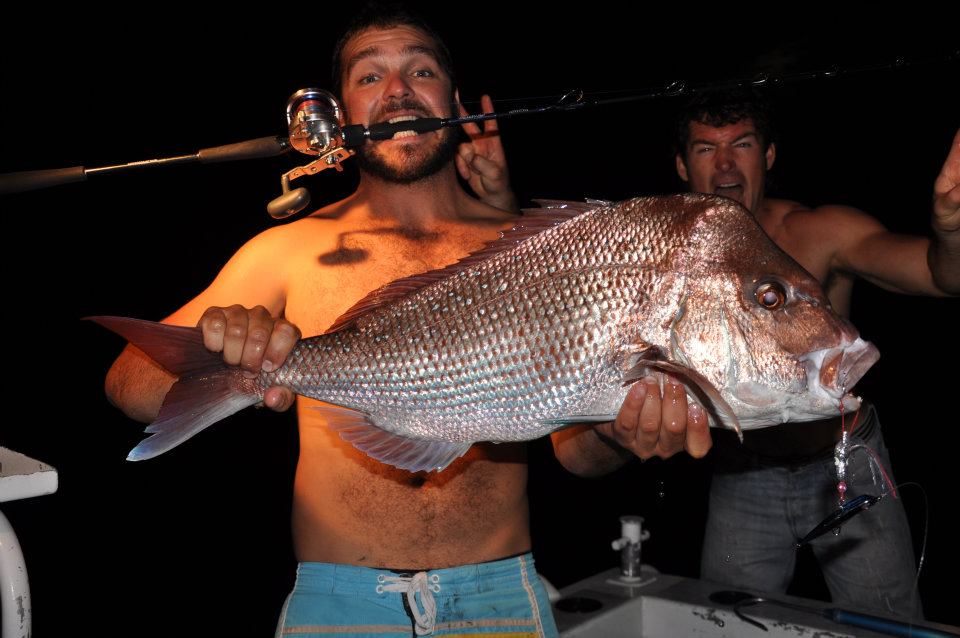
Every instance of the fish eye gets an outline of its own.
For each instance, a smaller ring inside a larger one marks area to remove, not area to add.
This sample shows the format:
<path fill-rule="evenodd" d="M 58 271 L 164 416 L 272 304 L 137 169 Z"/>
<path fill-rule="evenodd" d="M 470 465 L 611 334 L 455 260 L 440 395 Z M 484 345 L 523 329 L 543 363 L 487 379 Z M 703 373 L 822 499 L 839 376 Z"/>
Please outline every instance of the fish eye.
<path fill-rule="evenodd" d="M 777 282 L 765 282 L 758 287 L 755 293 L 755 297 L 758 304 L 769 310 L 775 310 L 782 306 L 786 300 L 786 293 L 782 285 Z"/>

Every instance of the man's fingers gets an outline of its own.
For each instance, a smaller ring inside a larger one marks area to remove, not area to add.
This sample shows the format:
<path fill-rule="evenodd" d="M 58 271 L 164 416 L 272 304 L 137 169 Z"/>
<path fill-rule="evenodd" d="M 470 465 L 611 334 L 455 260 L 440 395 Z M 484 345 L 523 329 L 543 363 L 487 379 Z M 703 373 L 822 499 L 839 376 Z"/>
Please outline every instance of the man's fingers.
<path fill-rule="evenodd" d="M 249 310 L 239 305 L 226 308 L 212 307 L 206 310 L 198 323 L 202 331 L 205 347 L 214 352 L 222 352 L 225 364 L 239 366 L 246 377 L 253 378 L 263 371 L 271 372 L 281 367 L 301 336 L 299 329 L 288 321 L 274 319 L 265 307 L 257 306 Z"/>
<path fill-rule="evenodd" d="M 483 120 L 483 129 L 475 122 L 468 122 L 461 125 L 470 138 L 484 137 L 489 137 L 497 134 L 499 130 L 498 123 L 496 119 Z M 481 113 L 490 113 L 494 112 L 494 106 L 491 97 L 485 94 L 481 98 Z M 457 102 L 457 109 L 460 116 L 464 117 L 470 114 L 461 103 Z"/>
<path fill-rule="evenodd" d="M 960 183 L 948 191 L 935 197 L 933 205 L 934 214 L 932 223 L 935 230 L 939 232 L 955 232 L 960 230 Z"/>
<path fill-rule="evenodd" d="M 613 424 L 605 424 L 601 432 L 644 460 L 654 456 L 667 458 L 685 449 L 695 458 L 703 457 L 709 450 L 712 444 L 707 416 L 701 406 L 687 400 L 686 387 L 678 380 L 666 375 L 662 394 L 657 375 L 649 375 L 632 385 Z"/>
<path fill-rule="evenodd" d="M 472 138 L 481 134 L 481 131 L 478 125 L 474 122 L 468 122 L 461 125 L 466 133 Z M 461 117 L 464 117 L 470 115 L 461 102 L 457 102 L 458 112 Z"/>
<path fill-rule="evenodd" d="M 644 383 L 647 389 L 644 403 L 639 418 L 639 426 L 636 436 L 635 452 L 643 459 L 649 458 L 654 455 L 661 433 L 661 418 L 662 402 L 659 384 L 655 376 L 647 376 L 638 383 Z"/>
<path fill-rule="evenodd" d="M 471 169 L 465 156 L 469 157 L 473 153 L 461 150 L 455 157 L 455 162 L 458 172 L 463 179 L 469 181 L 471 177 Z M 461 149 L 467 144 L 463 144 Z"/>
<path fill-rule="evenodd" d="M 287 410 L 293 405 L 296 396 L 290 389 L 277 386 L 272 386 L 265 391 L 263 404 L 272 410 L 280 412 Z"/>
<path fill-rule="evenodd" d="M 490 113 L 494 112 L 494 106 L 491 97 L 485 93 L 481 98 L 481 107 L 482 113 Z M 484 120 L 484 133 L 490 134 L 498 131 L 498 123 L 496 119 Z"/>
<path fill-rule="evenodd" d="M 503 179 L 503 171 L 500 165 L 476 153 L 470 163 L 471 168 L 484 179 L 490 181 L 499 181 Z"/>
<path fill-rule="evenodd" d="M 934 184 L 934 192 L 935 198 L 939 198 L 948 193 L 960 184 L 960 130 L 959 128 L 952 142 L 948 155 Z"/>
<path fill-rule="evenodd" d="M 638 427 L 640 415 L 647 393 L 647 386 L 641 381 L 631 385 L 613 425 L 613 432 L 616 441 L 625 447 L 631 447 Z"/>
<path fill-rule="evenodd" d="M 247 326 L 245 338 L 242 345 L 242 352 L 240 360 L 240 366 L 244 375 L 250 378 L 256 377 L 261 371 L 263 359 L 274 328 L 274 320 L 263 306 L 256 306 L 247 313 Z"/>
<path fill-rule="evenodd" d="M 673 377 L 667 376 L 663 391 L 663 398 L 661 408 L 661 428 L 658 446 L 664 459 L 684 449 L 687 425 L 687 404 L 685 387 Z"/>
<path fill-rule="evenodd" d="M 248 319 L 246 311 L 240 306 L 232 306 L 225 309 L 226 319 L 226 326 L 223 341 L 223 351 L 224 361 L 230 365 L 240 365 L 247 333 Z"/>
<path fill-rule="evenodd" d="M 226 315 L 224 309 L 213 307 L 206 310 L 199 321 L 197 326 L 201 329 L 203 337 L 204 345 L 210 352 L 223 352 L 224 338 L 227 322 Z"/>
<path fill-rule="evenodd" d="M 275 322 L 266 348 L 261 366 L 264 371 L 271 372 L 281 367 L 301 336 L 300 330 L 290 323 L 282 319 Z"/>
<path fill-rule="evenodd" d="M 688 408 L 687 415 L 687 430 L 685 447 L 687 452 L 694 458 L 701 458 L 706 455 L 712 446 L 712 440 L 709 430 L 709 424 L 707 414 L 699 404 L 691 402 Z"/>

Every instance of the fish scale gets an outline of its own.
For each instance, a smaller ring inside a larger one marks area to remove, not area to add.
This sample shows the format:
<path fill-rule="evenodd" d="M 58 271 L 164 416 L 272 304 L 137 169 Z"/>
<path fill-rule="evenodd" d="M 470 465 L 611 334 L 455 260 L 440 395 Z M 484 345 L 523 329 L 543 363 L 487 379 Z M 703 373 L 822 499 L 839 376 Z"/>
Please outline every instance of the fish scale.
<path fill-rule="evenodd" d="M 617 325 L 607 315 L 626 314 L 633 304 L 620 292 L 623 288 L 604 284 L 624 278 L 622 272 L 612 276 L 600 268 L 569 274 L 556 272 L 538 286 L 536 296 L 515 290 L 486 300 L 480 299 L 485 280 L 467 276 L 475 302 L 462 301 L 455 311 L 438 314 L 438 320 L 408 328 L 395 338 L 372 343 L 369 332 L 392 327 L 379 322 L 336 334 L 335 348 L 297 348 L 274 379 L 265 374 L 265 383 L 289 385 L 295 392 L 369 413 L 383 429 L 424 437 L 457 441 L 492 435 L 491 427 L 497 427 L 496 440 L 523 440 L 544 432 L 540 419 L 556 416 L 564 408 L 575 413 L 594 399 L 597 376 L 622 376 L 613 365 L 615 333 L 602 328 Z M 429 303 L 433 292 L 405 301 L 403 311 L 419 317 L 421 304 Z M 548 300 L 562 299 L 567 290 L 584 291 L 575 295 L 579 303 L 549 304 L 549 313 L 540 307 Z M 485 405 L 483 424 L 477 425 L 476 404 Z M 377 370 L 370 372 L 369 360 L 378 361 Z M 554 391 L 540 397 L 545 386 Z M 438 350 L 448 355 L 441 363 Z M 621 400 L 625 390 L 616 388 Z M 524 338 L 516 337 L 524 326 Z M 376 348 L 375 354 L 363 346 Z M 503 311 L 512 306 L 516 312 Z"/>

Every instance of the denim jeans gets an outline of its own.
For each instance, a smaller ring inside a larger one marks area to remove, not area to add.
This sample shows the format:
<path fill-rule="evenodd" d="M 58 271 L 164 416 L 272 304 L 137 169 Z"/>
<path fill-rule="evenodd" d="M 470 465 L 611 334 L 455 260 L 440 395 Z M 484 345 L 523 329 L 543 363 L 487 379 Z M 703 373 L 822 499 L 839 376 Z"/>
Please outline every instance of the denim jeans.
<path fill-rule="evenodd" d="M 717 446 L 700 577 L 730 586 L 772 593 L 784 593 L 792 580 L 796 556 L 795 544 L 837 507 L 837 475 L 832 455 L 794 464 L 776 463 L 733 444 Z M 921 605 L 914 586 L 916 566 L 906 514 L 900 500 L 888 495 L 875 505 L 844 523 L 839 534 L 827 533 L 811 543 L 832 598 L 838 606 L 847 606 L 921 619 Z M 874 485 L 867 455 L 862 450 L 850 456 L 846 479 L 848 500 L 862 493 L 879 494 L 882 488 Z M 866 421 L 858 429 L 889 473 L 890 463 L 875 411 L 871 409 Z"/>

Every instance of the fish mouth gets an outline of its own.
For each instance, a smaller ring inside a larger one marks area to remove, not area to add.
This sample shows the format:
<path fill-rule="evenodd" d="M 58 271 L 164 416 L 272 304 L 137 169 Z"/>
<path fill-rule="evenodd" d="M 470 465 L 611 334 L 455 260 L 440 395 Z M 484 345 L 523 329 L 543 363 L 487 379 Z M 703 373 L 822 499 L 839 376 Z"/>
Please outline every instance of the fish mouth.
<path fill-rule="evenodd" d="M 845 411 L 859 406 L 859 399 L 848 393 L 870 368 L 876 363 L 880 356 L 878 349 L 871 343 L 858 337 L 850 343 L 844 343 L 837 347 L 824 349 L 811 352 L 799 359 L 804 363 L 807 373 L 809 387 L 812 392 L 825 395 L 843 406 Z"/>

